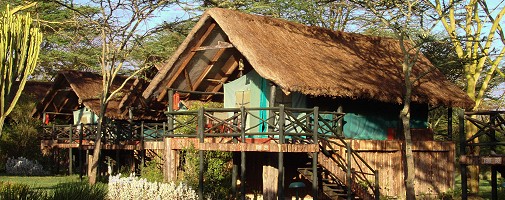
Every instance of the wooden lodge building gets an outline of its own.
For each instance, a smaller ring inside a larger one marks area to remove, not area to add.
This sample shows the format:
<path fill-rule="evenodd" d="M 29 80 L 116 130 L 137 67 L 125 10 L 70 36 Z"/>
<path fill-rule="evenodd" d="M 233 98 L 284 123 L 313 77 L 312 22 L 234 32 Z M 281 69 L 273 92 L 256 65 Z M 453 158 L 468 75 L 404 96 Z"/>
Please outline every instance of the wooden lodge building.
<path fill-rule="evenodd" d="M 121 124 L 107 130 L 104 149 L 119 162 L 125 162 L 121 155 L 134 155 L 137 150 L 144 160 L 146 150 L 162 158 L 165 180 L 176 180 L 178 175 L 179 151 L 192 146 L 201 152 L 218 150 L 234 152 L 232 188 L 236 197 L 244 198 L 255 191 L 261 191 L 264 199 L 282 199 L 295 196 L 294 182 L 302 182 L 306 187 L 299 189 L 301 196 L 324 199 L 350 198 L 377 199 L 381 196 L 401 197 L 404 192 L 401 122 L 398 118 L 403 96 L 402 54 L 398 41 L 392 39 L 331 31 L 326 29 L 306 26 L 284 20 L 216 8 L 206 11 L 178 49 L 148 82 L 137 80 L 129 82 L 122 95 L 110 103 L 106 115 L 112 123 Z M 464 92 L 445 78 L 422 54 L 412 69 L 413 77 L 421 77 L 414 83 L 412 117 L 417 194 L 436 196 L 453 188 L 454 180 L 455 144 L 449 141 L 434 141 L 432 132 L 428 128 L 428 107 L 433 106 L 471 108 L 474 103 Z M 44 149 L 70 148 L 82 152 L 92 148 L 92 128 L 84 125 L 94 123 L 93 119 L 85 121 L 82 116 L 97 114 L 97 99 L 101 86 L 99 75 L 83 72 L 67 71 L 59 74 L 53 86 L 34 112 L 34 116 L 53 122 L 57 120 L 74 125 L 50 125 L 41 146 Z M 180 99 L 223 102 L 224 108 L 202 108 L 196 111 L 174 110 Z M 201 171 L 199 192 L 203 195 L 204 177 Z M 85 162 L 81 154 L 79 162 Z"/>

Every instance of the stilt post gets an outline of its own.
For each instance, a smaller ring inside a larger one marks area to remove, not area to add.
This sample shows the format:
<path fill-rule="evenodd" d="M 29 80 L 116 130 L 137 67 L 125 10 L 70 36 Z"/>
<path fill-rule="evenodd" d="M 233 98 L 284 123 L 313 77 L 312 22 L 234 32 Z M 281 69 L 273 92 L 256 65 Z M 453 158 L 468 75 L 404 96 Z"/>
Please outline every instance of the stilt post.
<path fill-rule="evenodd" d="M 458 115 L 459 119 L 459 127 L 460 147 L 460 155 L 466 155 L 466 144 L 465 123 L 465 117 L 464 110 L 460 110 Z M 467 174 L 467 168 L 465 164 L 461 164 L 460 167 L 461 172 L 461 176 L 462 200 L 466 200 L 468 199 L 468 195 Z"/>
<path fill-rule="evenodd" d="M 246 154 L 244 150 L 245 149 L 241 149 L 241 189 L 241 199 L 244 200 L 246 199 L 245 193 L 246 193 L 245 189 L 246 179 Z M 243 106 L 240 107 L 241 116 L 240 123 L 241 139 L 241 143 L 245 143 L 245 129 L 246 127 L 245 122 L 246 124 L 245 116 L 246 118 L 245 107 Z"/>
<path fill-rule="evenodd" d="M 316 152 L 313 152 L 312 159 L 312 169 L 313 173 L 312 178 L 312 191 L 313 199 L 316 200 L 318 199 L 318 174 L 319 174 L 317 169 L 318 157 L 319 147 L 318 147 Z M 319 117 L 319 107 L 314 107 L 313 115 L 314 115 L 313 137 L 313 141 L 316 146 L 319 146 L 318 140 L 318 136 L 319 122 L 318 123 Z"/>
<path fill-rule="evenodd" d="M 350 141 L 346 143 L 347 157 L 347 171 L 346 175 L 347 183 L 347 200 L 351 200 L 352 198 L 352 177 L 351 169 L 352 165 L 352 152 L 351 148 Z"/>
<path fill-rule="evenodd" d="M 199 153 L 199 186 L 198 191 L 199 199 L 202 200 L 204 199 L 204 182 L 203 184 L 204 178 L 204 152 L 200 148 Z M 200 108 L 198 111 L 198 136 L 200 144 L 204 143 L 204 108 Z"/>
<path fill-rule="evenodd" d="M 69 175 L 73 174 L 73 154 L 72 149 L 70 146 L 68 154 L 69 170 Z M 69 127 L 70 131 L 69 129 L 69 144 L 72 144 L 73 142 L 73 124 L 70 124 Z"/>
<path fill-rule="evenodd" d="M 279 121 L 278 125 L 279 133 L 279 142 L 278 163 L 278 198 L 279 200 L 283 200 L 285 198 L 284 195 L 284 155 L 282 147 L 282 143 L 283 145 L 285 141 L 284 131 L 285 117 L 284 106 L 285 105 L 281 104 L 279 110 Z"/>
<path fill-rule="evenodd" d="M 79 129 L 79 144 L 78 148 L 79 160 L 79 175 L 80 181 L 83 181 L 83 149 L 82 145 L 83 137 L 83 125 L 81 122 Z"/>

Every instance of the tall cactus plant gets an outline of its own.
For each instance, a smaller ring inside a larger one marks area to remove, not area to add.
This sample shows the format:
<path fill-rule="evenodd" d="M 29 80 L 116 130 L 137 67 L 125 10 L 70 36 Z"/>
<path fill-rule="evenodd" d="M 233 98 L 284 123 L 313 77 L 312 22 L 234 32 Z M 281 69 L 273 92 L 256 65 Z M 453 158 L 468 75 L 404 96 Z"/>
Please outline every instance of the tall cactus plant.
<path fill-rule="evenodd" d="M 19 11 L 36 4 L 31 4 L 26 6 L 10 9 L 8 4 L 6 10 L 0 13 L 0 100 L 0 137 L 1 135 L 5 119 L 13 109 L 17 102 L 28 78 L 33 72 L 36 65 L 42 40 L 42 34 L 37 26 L 34 26 L 33 21 L 29 13 L 19 15 Z"/>

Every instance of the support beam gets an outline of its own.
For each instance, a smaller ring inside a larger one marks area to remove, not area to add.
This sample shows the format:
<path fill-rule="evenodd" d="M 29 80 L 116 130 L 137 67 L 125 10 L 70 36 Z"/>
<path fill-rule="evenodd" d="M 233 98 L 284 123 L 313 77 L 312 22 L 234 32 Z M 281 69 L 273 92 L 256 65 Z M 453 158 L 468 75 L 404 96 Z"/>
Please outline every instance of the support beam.
<path fill-rule="evenodd" d="M 213 82 L 217 82 L 220 83 L 209 91 L 213 92 L 216 92 L 220 90 L 223 86 L 224 84 L 237 68 L 239 65 L 239 58 L 238 60 L 239 55 L 236 55 L 239 53 L 234 53 L 226 62 L 223 66 L 222 69 L 224 69 L 224 74 L 220 77 L 215 77 L 213 78 L 217 80 Z"/>
<path fill-rule="evenodd" d="M 238 153 L 232 152 L 232 178 L 231 182 L 232 196 L 233 194 L 232 199 L 236 199 L 237 197 L 237 187 L 238 169 L 238 164 L 239 160 L 238 157 Z"/>
<path fill-rule="evenodd" d="M 189 63 L 193 57 L 196 53 L 196 51 L 192 51 L 186 57 L 177 70 L 171 77 L 166 86 L 167 87 L 171 87 L 171 86 L 179 76 Z M 216 27 L 216 23 L 211 23 L 205 32 L 199 40 L 195 45 L 195 49 L 201 46 L 202 44 L 207 38 L 214 29 Z M 162 90 L 161 94 L 158 97 L 157 101 L 161 101 L 166 94 L 166 90 Z"/>
<path fill-rule="evenodd" d="M 465 124 L 464 114 L 464 110 L 462 110 L 458 112 L 459 121 L 459 125 L 460 145 L 460 155 L 466 155 L 466 139 L 465 128 L 464 124 Z M 467 165 L 463 164 L 460 165 L 461 182 L 462 196 L 462 200 L 466 200 L 468 199 L 468 195 L 467 172 Z"/>
<path fill-rule="evenodd" d="M 205 68 L 202 73 L 195 82 L 191 87 L 190 85 L 191 90 L 196 90 L 204 79 L 208 74 L 214 65 L 216 63 L 226 50 L 227 49 L 220 49 L 213 57 Z"/>
<path fill-rule="evenodd" d="M 318 152 L 313 152 L 312 159 L 312 173 L 313 171 L 312 180 L 312 195 L 314 200 L 318 200 L 318 191 L 319 185 L 318 178 L 319 174 L 317 169 L 318 159 Z M 313 110 L 314 116 L 313 137 L 314 144 L 318 145 L 319 144 L 318 140 L 319 120 L 318 115 L 319 117 L 319 107 L 314 107 L 314 112 Z M 338 107 L 341 108 L 341 106 Z M 319 147 L 318 150 L 319 152 Z"/>
<path fill-rule="evenodd" d="M 278 200 L 283 200 L 285 199 L 284 190 L 284 153 L 281 148 L 278 154 L 278 189 L 277 187 L 278 193 Z M 279 114 L 279 142 L 280 145 L 284 144 L 285 137 L 284 134 L 284 128 L 285 120 L 284 105 L 282 104 L 280 105 Z M 312 176 L 316 176 L 315 174 Z"/>
<path fill-rule="evenodd" d="M 497 187 L 498 189 L 497 178 L 497 166 L 491 166 L 491 199 L 494 200 L 498 200 L 498 194 Z"/>
<path fill-rule="evenodd" d="M 188 86 L 190 91 L 194 91 L 194 87 L 193 89 L 192 84 L 191 78 L 187 70 L 188 69 L 184 69 L 184 75 Z"/>
<path fill-rule="evenodd" d="M 234 48 L 234 46 L 230 43 L 222 41 L 218 41 L 217 45 L 209 46 L 201 46 L 191 51 L 203 51 L 208 50 L 221 49 Z"/>
<path fill-rule="evenodd" d="M 203 150 L 199 150 L 199 186 L 198 191 L 199 199 L 202 200 L 204 199 L 204 175 L 203 177 L 204 171 L 204 152 Z M 204 108 L 200 108 L 198 111 L 198 133 L 199 143 L 204 143 Z"/>
<path fill-rule="evenodd" d="M 273 153 L 267 153 L 265 157 L 265 161 L 263 165 L 263 178 L 262 176 L 263 184 L 263 199 L 267 199 L 270 200 L 275 199 L 277 198 L 278 190 L 278 171 L 276 167 L 276 161 L 275 154 Z"/>
<path fill-rule="evenodd" d="M 68 156 L 69 158 L 68 157 L 69 167 L 68 165 L 69 169 L 69 175 L 72 175 L 73 173 L 73 153 L 72 148 L 69 148 Z M 70 144 L 73 143 L 73 124 L 70 124 L 69 127 L 70 128 L 69 133 L 69 142 Z"/>

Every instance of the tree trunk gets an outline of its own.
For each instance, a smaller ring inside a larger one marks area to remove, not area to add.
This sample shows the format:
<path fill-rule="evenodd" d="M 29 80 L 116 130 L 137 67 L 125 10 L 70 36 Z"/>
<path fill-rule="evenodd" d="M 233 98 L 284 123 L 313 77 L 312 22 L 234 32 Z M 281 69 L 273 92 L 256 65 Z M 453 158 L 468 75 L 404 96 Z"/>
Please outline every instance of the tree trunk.
<path fill-rule="evenodd" d="M 409 200 L 415 199 L 415 170 L 413 154 L 412 149 L 412 144 L 410 124 L 410 102 L 405 101 L 404 106 L 401 112 L 401 118 L 405 137 L 404 146 L 405 164 L 404 162 L 405 170 L 404 175 L 405 179 L 406 199 Z"/>
<path fill-rule="evenodd" d="M 404 153 L 405 157 L 404 162 L 404 173 L 406 193 L 406 200 L 412 200 L 416 199 L 415 192 L 415 170 L 413 154 L 412 149 L 412 144 L 410 124 L 410 110 L 412 89 L 412 85 L 410 77 L 412 66 L 410 66 L 404 61 L 403 65 L 403 69 L 405 80 L 405 95 L 403 99 L 404 104 L 402 109 L 400 113 L 400 117 L 402 122 L 405 140 L 403 144 L 404 148 Z"/>
<path fill-rule="evenodd" d="M 468 178 L 469 176 L 468 184 L 468 188 L 470 193 L 473 194 L 477 194 L 479 191 L 479 166 L 477 165 L 469 165 L 468 168 Z M 477 110 L 480 105 L 478 104 L 477 103 L 476 86 L 476 82 L 472 79 L 468 78 L 467 81 L 467 95 L 475 101 L 476 101 L 476 104 L 472 110 Z M 471 122 L 467 120 L 465 123 L 465 134 L 467 139 L 471 137 L 475 134 L 477 133 L 477 129 Z M 469 152 L 467 152 L 467 154 L 472 155 L 479 155 L 481 149 L 477 146 L 471 148 Z M 474 142 L 478 143 L 479 139 L 475 137 Z M 471 117 L 475 118 L 475 116 Z"/>
<path fill-rule="evenodd" d="M 102 130 L 105 115 L 105 111 L 107 106 L 107 103 L 101 103 L 100 110 L 100 114 L 99 114 L 97 131 L 95 140 L 95 144 L 93 154 L 93 158 L 90 162 L 91 168 L 89 176 L 89 183 L 93 185 L 97 182 L 99 174 L 98 169 L 100 158 L 102 143 L 102 139 L 101 141 L 102 136 L 103 128 Z"/>
<path fill-rule="evenodd" d="M 470 193 L 473 194 L 477 194 L 479 191 L 479 179 L 480 169 L 478 165 L 469 165 L 468 168 L 468 178 L 469 176 L 468 184 L 468 188 Z M 471 123 L 468 121 L 466 121 L 465 124 L 466 138 L 468 138 L 472 136 L 477 132 L 477 128 Z M 467 154 L 479 156 L 480 152 L 480 148 L 477 146 L 473 146 L 475 147 L 471 147 L 469 152 Z M 475 143 L 478 143 L 480 139 L 476 138 L 472 141 Z M 471 116 L 474 117 L 476 116 Z"/>

